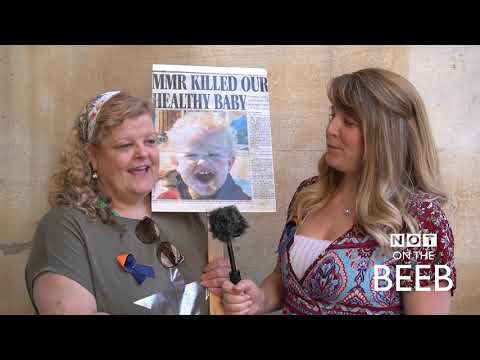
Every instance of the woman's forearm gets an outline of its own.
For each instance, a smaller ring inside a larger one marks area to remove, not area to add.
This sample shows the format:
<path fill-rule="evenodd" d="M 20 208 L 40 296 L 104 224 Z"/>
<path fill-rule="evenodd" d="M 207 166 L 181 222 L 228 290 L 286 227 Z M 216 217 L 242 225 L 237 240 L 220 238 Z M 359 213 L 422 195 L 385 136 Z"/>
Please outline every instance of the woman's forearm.
<path fill-rule="evenodd" d="M 268 313 L 279 310 L 284 306 L 285 291 L 278 266 L 274 270 L 261 284 L 260 288 L 264 295 L 263 303 L 260 309 L 259 314 Z"/>

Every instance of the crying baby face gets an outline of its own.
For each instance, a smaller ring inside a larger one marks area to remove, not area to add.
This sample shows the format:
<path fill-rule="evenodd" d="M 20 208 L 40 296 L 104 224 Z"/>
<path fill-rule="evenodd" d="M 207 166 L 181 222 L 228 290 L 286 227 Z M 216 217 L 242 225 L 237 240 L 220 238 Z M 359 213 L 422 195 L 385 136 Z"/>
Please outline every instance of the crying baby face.
<path fill-rule="evenodd" d="M 204 131 L 186 140 L 177 156 L 178 165 L 177 170 L 180 174 L 184 182 L 188 185 L 192 198 L 207 198 L 212 196 L 222 187 L 233 164 L 235 159 L 233 152 L 232 145 L 229 140 L 229 136 L 225 131 L 217 130 Z"/>

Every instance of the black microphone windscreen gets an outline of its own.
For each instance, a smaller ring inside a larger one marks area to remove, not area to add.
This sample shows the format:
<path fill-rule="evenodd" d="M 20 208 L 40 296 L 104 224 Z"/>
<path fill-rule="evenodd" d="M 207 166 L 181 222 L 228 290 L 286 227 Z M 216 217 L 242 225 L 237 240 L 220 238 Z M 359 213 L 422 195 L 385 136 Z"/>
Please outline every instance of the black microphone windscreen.
<path fill-rule="evenodd" d="M 246 220 L 234 205 L 213 210 L 213 211 L 209 213 L 209 218 L 210 230 L 215 238 L 221 241 L 226 242 L 242 235 L 249 226 Z"/>

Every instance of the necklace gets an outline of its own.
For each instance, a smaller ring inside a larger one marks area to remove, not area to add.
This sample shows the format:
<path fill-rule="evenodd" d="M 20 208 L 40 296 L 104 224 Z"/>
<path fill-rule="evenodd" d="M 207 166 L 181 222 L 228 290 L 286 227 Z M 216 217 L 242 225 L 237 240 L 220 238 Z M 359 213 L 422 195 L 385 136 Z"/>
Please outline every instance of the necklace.
<path fill-rule="evenodd" d="M 106 200 L 101 197 L 97 197 L 96 206 L 101 209 L 104 209 L 108 207 L 108 204 Z M 121 216 L 115 210 L 111 209 L 111 211 L 112 215 L 117 216 Z"/>
<path fill-rule="evenodd" d="M 350 216 L 352 213 L 352 208 L 346 208 L 344 211 L 344 215 L 346 216 Z"/>

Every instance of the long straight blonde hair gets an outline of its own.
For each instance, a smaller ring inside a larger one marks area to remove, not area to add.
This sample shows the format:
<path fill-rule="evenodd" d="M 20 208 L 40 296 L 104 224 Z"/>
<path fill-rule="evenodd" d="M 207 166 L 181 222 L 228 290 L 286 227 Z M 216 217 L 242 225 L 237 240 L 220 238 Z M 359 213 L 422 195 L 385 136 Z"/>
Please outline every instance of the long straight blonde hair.
<path fill-rule="evenodd" d="M 359 184 L 355 207 L 355 224 L 360 226 L 382 246 L 389 247 L 389 234 L 406 231 L 414 233 L 418 231 L 418 223 L 408 212 L 407 207 L 409 196 L 422 191 L 438 199 L 442 205 L 447 199 L 441 185 L 438 157 L 423 101 L 414 86 L 403 77 L 388 70 L 373 68 L 368 68 L 349 74 L 345 74 L 332 79 L 328 87 L 328 97 L 332 105 L 352 116 L 360 123 L 364 140 L 364 150 Z M 292 214 L 303 220 L 308 213 L 322 208 L 335 192 L 344 174 L 326 165 L 325 153 L 318 163 L 319 180 L 301 191 L 294 200 Z"/>

